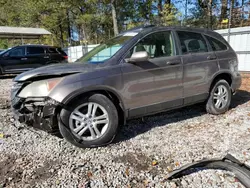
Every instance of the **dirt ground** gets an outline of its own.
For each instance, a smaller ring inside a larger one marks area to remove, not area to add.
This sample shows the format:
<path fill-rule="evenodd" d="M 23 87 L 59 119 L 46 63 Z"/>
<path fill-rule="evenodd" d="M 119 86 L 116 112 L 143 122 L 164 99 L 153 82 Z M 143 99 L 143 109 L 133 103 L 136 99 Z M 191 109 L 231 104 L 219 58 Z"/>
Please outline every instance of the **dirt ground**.
<path fill-rule="evenodd" d="M 212 187 L 223 187 L 228 188 L 243 187 L 230 173 L 218 170 L 207 170 L 198 172 L 173 181 L 166 181 L 167 174 L 174 169 L 200 159 L 222 157 L 229 153 L 250 166 L 250 81 L 244 78 L 242 87 L 235 96 L 233 96 L 231 109 L 223 115 L 215 116 L 206 113 L 203 105 L 196 105 L 173 111 L 145 117 L 143 121 L 139 119 L 128 121 L 127 125 L 122 127 L 114 143 L 105 147 L 90 149 L 81 149 L 73 146 L 64 140 L 40 131 L 24 127 L 15 127 L 9 103 L 9 97 L 12 78 L 8 77 L 0 81 L 0 187 L 77 187 L 81 188 L 86 187 L 179 187 L 187 188 Z"/>

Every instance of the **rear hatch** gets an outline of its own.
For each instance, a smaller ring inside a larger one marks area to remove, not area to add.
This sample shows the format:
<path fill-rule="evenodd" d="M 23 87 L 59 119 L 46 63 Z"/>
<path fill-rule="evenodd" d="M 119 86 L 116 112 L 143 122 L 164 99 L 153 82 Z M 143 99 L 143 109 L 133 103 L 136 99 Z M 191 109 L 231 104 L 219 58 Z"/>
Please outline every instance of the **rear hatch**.
<path fill-rule="evenodd" d="M 68 54 L 67 56 L 66 52 L 65 52 L 60 48 L 58 48 L 56 49 L 59 54 L 61 54 L 64 59 L 64 60 L 68 62 Z"/>

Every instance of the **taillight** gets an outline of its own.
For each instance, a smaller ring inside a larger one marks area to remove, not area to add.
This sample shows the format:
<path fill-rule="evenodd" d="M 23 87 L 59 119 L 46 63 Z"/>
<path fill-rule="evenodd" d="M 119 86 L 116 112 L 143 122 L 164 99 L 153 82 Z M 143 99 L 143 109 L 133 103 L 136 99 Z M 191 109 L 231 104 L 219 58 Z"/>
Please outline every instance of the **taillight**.
<path fill-rule="evenodd" d="M 68 59 L 68 56 L 63 56 L 64 59 Z"/>

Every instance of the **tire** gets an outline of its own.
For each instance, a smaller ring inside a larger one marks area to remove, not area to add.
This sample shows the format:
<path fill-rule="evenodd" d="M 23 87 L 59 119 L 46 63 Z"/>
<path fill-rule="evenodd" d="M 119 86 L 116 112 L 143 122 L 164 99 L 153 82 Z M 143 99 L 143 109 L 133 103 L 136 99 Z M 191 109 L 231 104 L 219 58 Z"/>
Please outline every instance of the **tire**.
<path fill-rule="evenodd" d="M 78 147 L 85 148 L 89 148 L 103 146 L 108 144 L 112 142 L 116 135 L 118 128 L 118 114 L 117 110 L 115 106 L 110 99 L 105 96 L 101 94 L 94 94 L 90 96 L 83 99 L 78 99 L 69 105 L 71 109 L 63 109 L 60 114 L 59 121 L 59 128 L 60 132 L 65 139 L 72 144 Z M 106 112 L 98 116 L 88 117 L 88 112 L 83 112 L 83 110 L 89 111 L 89 105 L 94 106 L 91 109 L 91 115 L 95 105 L 98 106 L 95 111 L 97 112 Z M 108 119 L 100 120 L 98 121 L 107 121 L 102 127 L 101 131 L 99 126 L 103 124 L 97 124 L 98 120 L 94 119 L 106 114 L 107 114 Z M 87 130 L 82 134 L 86 134 L 86 136 L 79 136 L 80 132 L 86 128 Z M 85 126 L 79 131 L 75 132 L 72 130 L 82 127 L 80 126 Z M 90 129 L 96 134 L 96 138 L 93 138 Z M 83 117 L 80 121 L 74 120 L 76 114 L 78 119 Z M 99 137 L 96 131 L 96 127 L 99 127 Z M 75 113 L 74 112 L 80 112 L 81 116 Z M 82 115 L 82 114 L 87 117 L 86 119 Z"/>
<path fill-rule="evenodd" d="M 60 62 L 54 61 L 50 61 L 52 62 L 48 62 L 44 65 L 46 66 L 49 65 L 58 64 Z"/>
<path fill-rule="evenodd" d="M 228 111 L 229 107 L 231 103 L 232 92 L 230 87 L 227 81 L 225 80 L 218 80 L 214 85 L 211 91 L 210 90 L 210 94 L 206 104 L 206 111 L 211 114 L 216 115 L 222 114 Z M 223 97 L 223 100 L 223 102 L 218 102 L 222 100 Z M 224 97 L 222 96 L 226 96 Z M 221 93 L 223 94 L 220 94 Z"/>
<path fill-rule="evenodd" d="M 0 75 L 3 75 L 3 71 L 1 70 L 3 70 L 1 66 L 0 67 Z"/>

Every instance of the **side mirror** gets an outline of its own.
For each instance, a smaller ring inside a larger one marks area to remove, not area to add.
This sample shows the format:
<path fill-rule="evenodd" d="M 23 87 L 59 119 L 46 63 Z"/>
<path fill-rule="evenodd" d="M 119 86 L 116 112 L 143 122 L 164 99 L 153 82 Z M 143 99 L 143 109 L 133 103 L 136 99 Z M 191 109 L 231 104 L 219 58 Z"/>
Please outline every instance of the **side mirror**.
<path fill-rule="evenodd" d="M 130 59 L 129 58 L 129 62 L 133 63 L 134 62 L 140 62 L 147 61 L 149 58 L 149 56 L 147 52 L 145 51 L 140 51 L 142 52 L 137 52 L 133 53 Z"/>
<path fill-rule="evenodd" d="M 5 53 L 4 52 L 3 57 L 9 57 L 10 56 L 9 52 Z"/>

